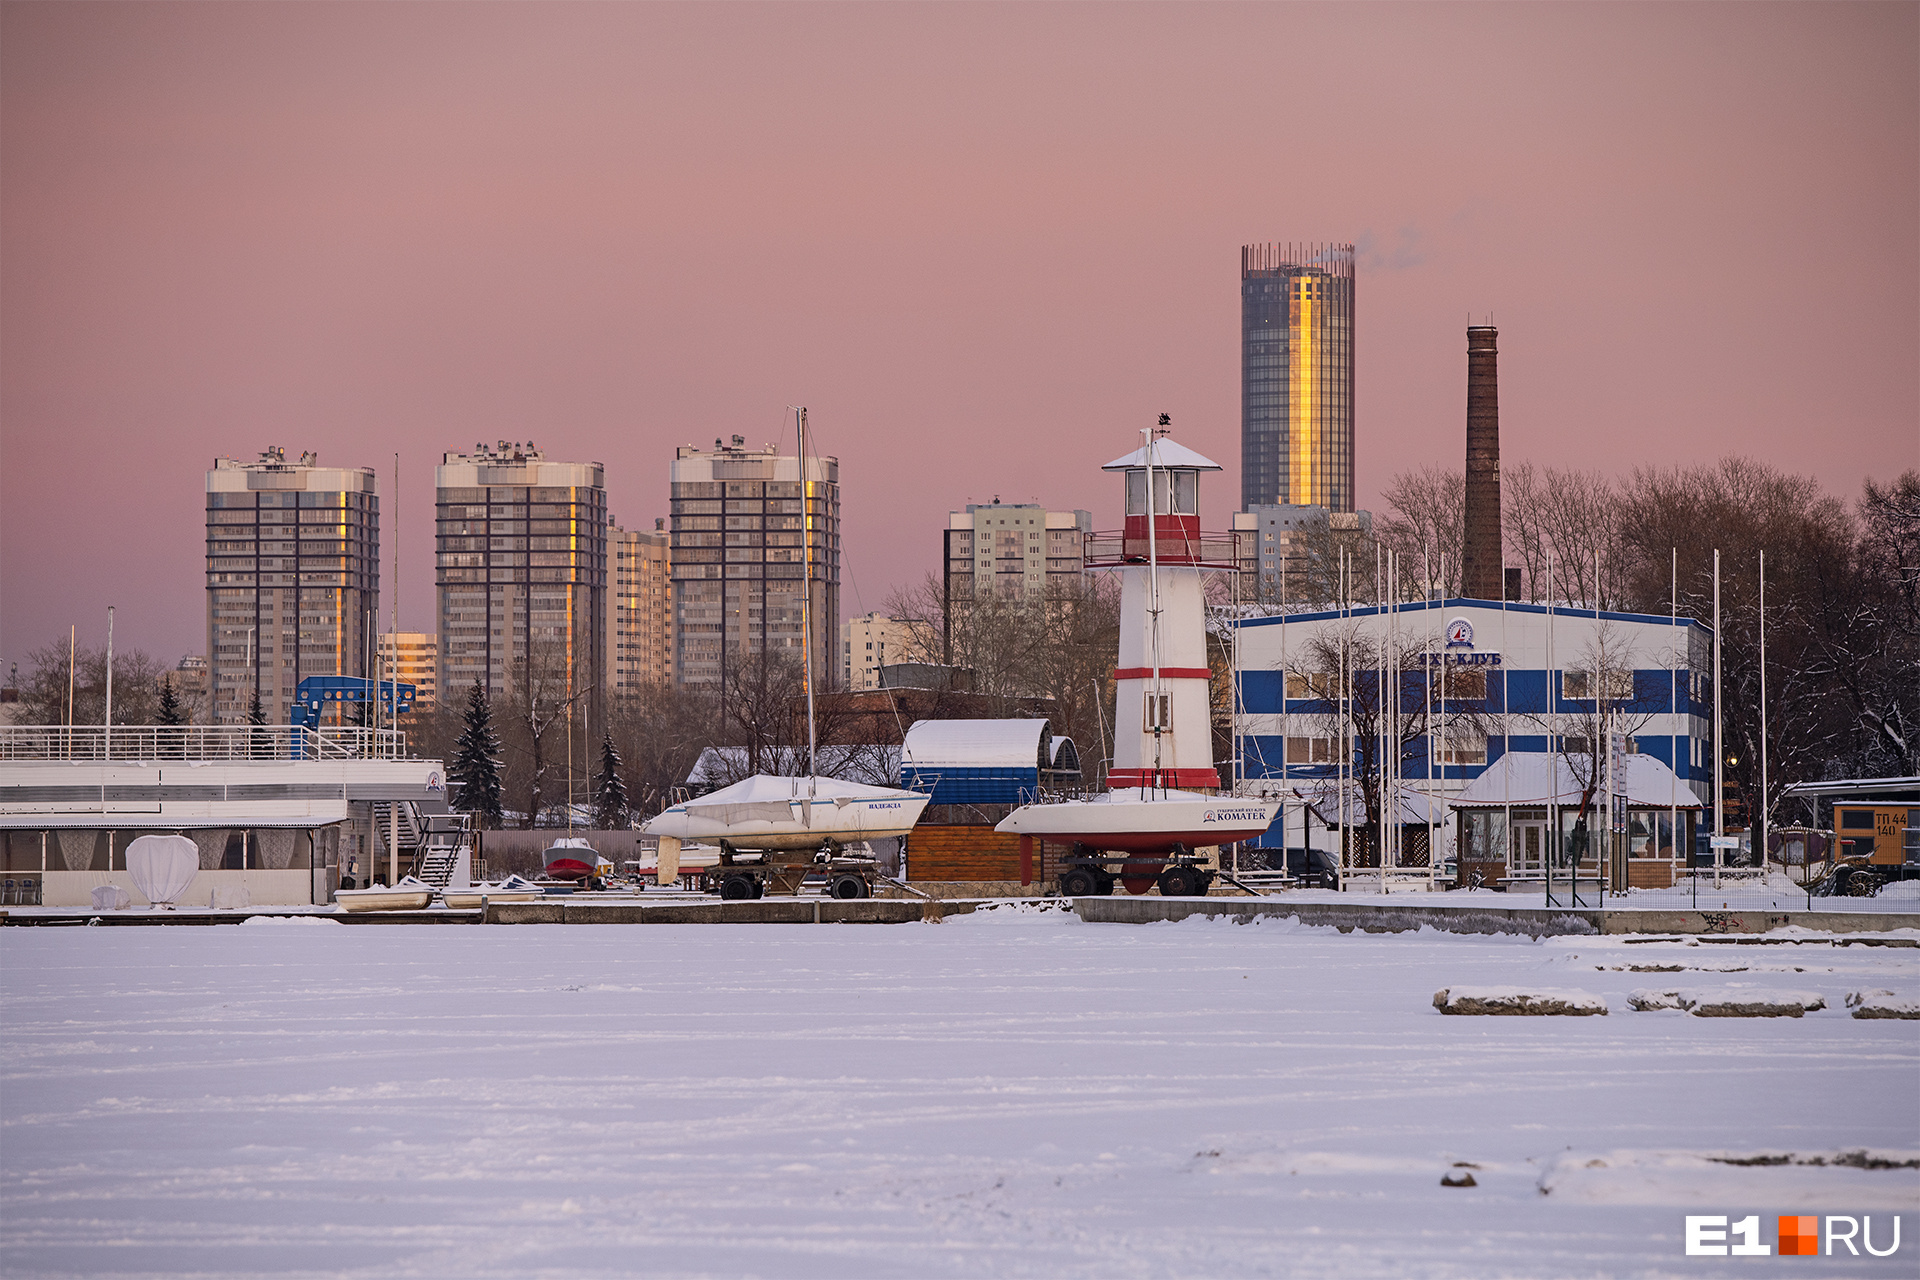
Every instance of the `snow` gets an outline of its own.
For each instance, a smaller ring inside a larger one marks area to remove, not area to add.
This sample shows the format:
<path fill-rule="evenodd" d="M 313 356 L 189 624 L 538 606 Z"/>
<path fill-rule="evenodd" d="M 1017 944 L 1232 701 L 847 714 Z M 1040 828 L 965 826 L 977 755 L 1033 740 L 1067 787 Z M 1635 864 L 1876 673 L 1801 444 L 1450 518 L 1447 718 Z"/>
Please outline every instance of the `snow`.
<path fill-rule="evenodd" d="M 1770 1214 L 1920 1212 L 1920 1070 L 1920 1025 L 1848 1016 L 1848 992 L 1920 992 L 1920 949 L 1828 945 L 1711 945 L 1604 938 L 1342 933 L 1289 920 L 1108 925 L 1031 903 L 911 925 L 0 929 L 0 1241 L 8 1274 L 927 1277 L 1747 1275 L 1770 1264 L 1682 1255 L 1685 1213 Z M 1717 1019 L 1626 1012 L 1650 965 L 1691 986 L 1820 992 L 1829 1007 L 1797 1018 Z M 1430 1003 L 1438 986 L 1590 990 L 1622 1017 L 1445 1018 Z M 1822 1257 L 1823 1276 L 1912 1274 L 1912 1216 L 1898 1258 Z M 1478 1186 L 1441 1187 L 1459 1165 Z"/>

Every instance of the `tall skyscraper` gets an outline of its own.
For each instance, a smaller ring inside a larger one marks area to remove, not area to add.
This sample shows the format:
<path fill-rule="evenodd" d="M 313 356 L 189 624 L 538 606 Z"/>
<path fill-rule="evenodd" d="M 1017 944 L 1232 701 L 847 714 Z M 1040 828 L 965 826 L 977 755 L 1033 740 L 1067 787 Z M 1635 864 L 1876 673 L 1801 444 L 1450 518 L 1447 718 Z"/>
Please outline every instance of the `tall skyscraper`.
<path fill-rule="evenodd" d="M 1242 509 L 1271 505 L 1318 506 L 1340 513 L 1354 510 L 1354 246 L 1261 244 L 1242 247 L 1243 421 L 1242 444 Z"/>
<path fill-rule="evenodd" d="M 804 482 L 798 457 L 779 454 L 773 445 L 755 452 L 736 434 L 730 446 L 717 438 L 712 451 L 680 446 L 671 467 L 673 605 L 675 612 L 674 676 L 682 686 L 723 687 L 738 662 L 771 653 L 801 658 L 803 590 L 811 595 L 811 651 L 816 689 L 834 684 L 840 578 L 840 527 L 837 459 L 830 456 L 808 457 Z M 805 582 L 805 536 L 811 543 L 811 578 Z"/>
<path fill-rule="evenodd" d="M 626 530 L 610 522 L 609 531 L 610 598 L 608 611 L 609 633 L 610 690 L 615 697 L 632 694 L 649 685 L 672 682 L 673 627 L 670 535 L 664 530 L 665 520 L 656 519 L 654 531 Z"/>
<path fill-rule="evenodd" d="M 312 452 L 289 464 L 282 449 L 274 445 L 250 463 L 220 457 L 206 474 L 207 616 L 212 723 L 243 723 L 257 689 L 267 723 L 286 724 L 299 680 L 312 675 L 365 676 L 370 658 L 369 635 L 376 628 L 379 599 L 379 507 L 372 468 L 322 468 Z"/>
<path fill-rule="evenodd" d="M 439 696 L 457 705 L 477 677 L 493 697 L 524 689 L 530 674 L 548 686 L 585 694 L 596 725 L 607 671 L 607 524 L 604 470 L 599 462 L 551 462 L 531 444 L 500 442 L 493 446 L 477 445 L 472 454 L 446 453 L 437 471 L 437 608 L 440 643 Z"/>

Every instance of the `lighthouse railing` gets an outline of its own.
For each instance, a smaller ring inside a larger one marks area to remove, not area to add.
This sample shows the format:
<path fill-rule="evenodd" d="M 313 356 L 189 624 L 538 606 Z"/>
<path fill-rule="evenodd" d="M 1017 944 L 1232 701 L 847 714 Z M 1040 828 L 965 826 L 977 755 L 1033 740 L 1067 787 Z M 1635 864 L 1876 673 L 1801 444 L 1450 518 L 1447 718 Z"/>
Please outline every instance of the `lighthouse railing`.
<path fill-rule="evenodd" d="M 1189 566 L 1210 569 L 1232 570 L 1239 568 L 1238 543 L 1231 532 L 1184 533 L 1170 529 L 1163 524 L 1156 539 L 1158 561 L 1163 566 Z M 1148 538 L 1130 537 L 1125 529 L 1089 533 L 1085 543 L 1085 561 L 1088 568 L 1112 568 L 1149 563 Z"/>

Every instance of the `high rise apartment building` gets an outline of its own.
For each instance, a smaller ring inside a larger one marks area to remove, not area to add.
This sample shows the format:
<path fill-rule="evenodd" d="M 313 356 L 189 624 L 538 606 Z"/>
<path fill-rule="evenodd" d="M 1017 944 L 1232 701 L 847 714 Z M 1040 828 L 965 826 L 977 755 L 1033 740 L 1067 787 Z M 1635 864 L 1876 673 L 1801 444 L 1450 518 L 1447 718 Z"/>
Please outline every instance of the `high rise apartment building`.
<path fill-rule="evenodd" d="M 683 686 L 723 687 L 739 663 L 771 654 L 801 658 L 803 601 L 811 599 L 813 677 L 818 688 L 831 687 L 841 665 L 833 661 L 838 628 L 841 548 L 837 458 L 807 457 L 803 480 L 801 460 L 770 445 L 755 452 L 736 434 L 729 445 L 718 439 L 712 451 L 680 446 L 671 467 L 671 566 L 674 615 L 673 677 Z M 811 546 L 811 575 L 806 567 L 808 542 Z"/>
<path fill-rule="evenodd" d="M 997 499 L 991 504 L 968 504 L 964 510 L 951 512 L 944 537 L 944 592 L 949 605 L 988 595 L 1014 600 L 1039 600 L 1063 591 L 1077 591 L 1086 583 L 1085 546 L 1092 527 L 1089 511 L 1049 511 L 1037 504 L 1003 504 Z"/>
<path fill-rule="evenodd" d="M 1242 509 L 1271 505 L 1318 506 L 1337 513 L 1354 511 L 1354 250 L 1352 245 L 1261 245 L 1242 248 L 1242 348 L 1243 364 Z"/>
<path fill-rule="evenodd" d="M 673 627 L 671 563 L 671 535 L 665 531 L 665 519 L 656 519 L 654 531 L 626 530 L 611 522 L 608 533 L 610 590 L 608 613 L 609 633 L 610 692 L 616 697 L 631 694 L 643 688 L 673 681 Z"/>
<path fill-rule="evenodd" d="M 888 665 L 926 661 L 914 645 L 908 625 L 883 613 L 872 612 L 849 620 L 840 627 L 842 664 L 841 675 L 843 687 L 853 691 L 882 688 L 881 669 Z"/>
<path fill-rule="evenodd" d="M 607 664 L 607 522 L 604 471 L 600 462 L 552 462 L 531 444 L 501 442 L 466 453 L 446 453 L 437 471 L 437 610 L 440 645 L 438 681 L 444 697 L 458 701 L 477 678 L 493 697 L 529 686 L 551 690 L 541 698 L 585 696 L 597 724 Z"/>
<path fill-rule="evenodd" d="M 438 644 L 434 633 L 382 632 L 375 638 L 380 660 L 379 672 L 382 679 L 413 685 L 412 709 L 416 713 L 432 712 L 438 703 L 437 678 Z"/>
<path fill-rule="evenodd" d="M 1325 599 L 1324 589 L 1337 551 L 1334 535 L 1364 536 L 1371 533 L 1371 512 L 1331 512 L 1323 506 L 1263 504 L 1233 515 L 1232 526 L 1241 583 L 1240 592 L 1243 603 L 1269 605 L 1283 602 L 1322 603 Z"/>
<path fill-rule="evenodd" d="M 286 724 L 300 679 L 316 675 L 365 676 L 371 655 L 370 636 L 379 605 L 379 508 L 373 469 L 321 467 L 312 452 L 291 463 L 276 445 L 250 463 L 220 457 L 206 474 L 207 624 L 212 723 L 244 722 L 257 689 L 266 723 Z"/>

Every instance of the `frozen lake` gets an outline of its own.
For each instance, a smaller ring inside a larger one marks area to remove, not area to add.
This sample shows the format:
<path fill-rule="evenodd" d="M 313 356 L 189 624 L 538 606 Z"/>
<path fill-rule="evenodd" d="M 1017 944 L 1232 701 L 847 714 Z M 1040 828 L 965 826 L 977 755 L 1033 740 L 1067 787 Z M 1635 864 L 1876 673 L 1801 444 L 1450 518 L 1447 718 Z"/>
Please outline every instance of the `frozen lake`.
<path fill-rule="evenodd" d="M 1914 1275 L 1920 1170 L 1717 1164 L 1705 1158 L 1881 1152 L 1911 1161 L 1920 1145 L 1920 1022 L 1853 1020 L 1842 1004 L 1857 989 L 1920 994 L 1920 949 L 1340 934 L 1278 922 L 1088 925 L 1061 914 L 1005 911 L 914 925 L 420 927 L 285 923 L 207 928 L 0 929 L 0 1246 L 8 1275 L 861 1276 L 1524 1276 L 1784 1274 L 1780 1262 L 1683 1257 L 1684 1213 L 1761 1214 L 1767 1242 L 1781 1212 L 1870 1214 L 1882 1249 L 1895 1213 L 1905 1220 L 1897 1257 L 1820 1258 L 1820 1275 Z M 1830 1007 L 1800 1019 L 1711 1019 L 1627 1009 L 1633 988 L 1739 986 L 1823 993 Z M 1430 1006 L 1436 988 L 1461 985 L 1572 988 L 1606 997 L 1609 1017 L 1444 1018 Z M 1471 1189 L 1439 1185 L 1457 1162 L 1474 1166 Z"/>

